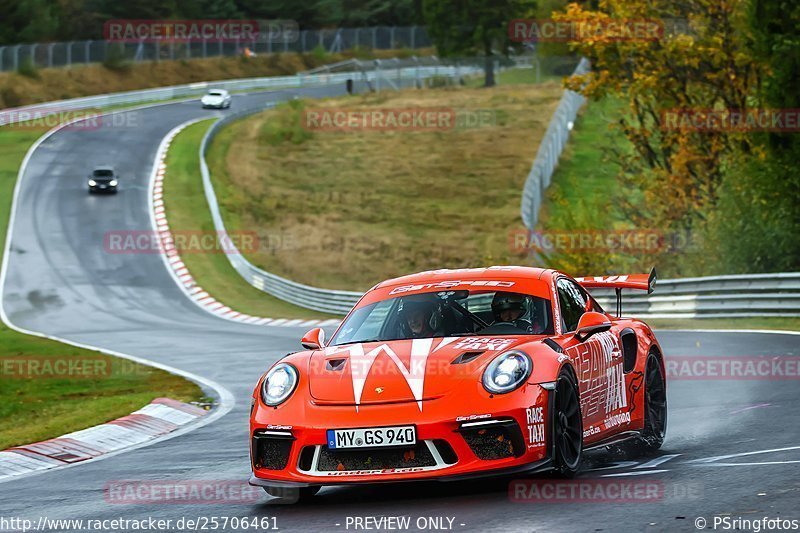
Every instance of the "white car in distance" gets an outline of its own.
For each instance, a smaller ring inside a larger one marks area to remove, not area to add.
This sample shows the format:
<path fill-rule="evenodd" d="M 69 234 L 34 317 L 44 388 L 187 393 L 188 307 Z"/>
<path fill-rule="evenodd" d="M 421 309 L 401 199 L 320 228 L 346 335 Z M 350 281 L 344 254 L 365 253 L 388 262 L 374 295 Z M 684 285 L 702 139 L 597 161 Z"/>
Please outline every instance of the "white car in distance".
<path fill-rule="evenodd" d="M 230 108 L 232 98 L 230 94 L 227 90 L 219 89 L 210 89 L 208 93 L 201 98 L 201 103 L 203 108 L 215 108 L 219 109 Z"/>

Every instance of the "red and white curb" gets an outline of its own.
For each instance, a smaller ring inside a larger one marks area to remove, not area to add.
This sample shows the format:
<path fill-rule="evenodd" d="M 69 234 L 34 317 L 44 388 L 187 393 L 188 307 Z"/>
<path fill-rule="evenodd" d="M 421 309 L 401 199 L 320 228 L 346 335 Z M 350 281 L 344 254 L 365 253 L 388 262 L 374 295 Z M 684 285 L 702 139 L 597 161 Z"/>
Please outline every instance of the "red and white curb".
<path fill-rule="evenodd" d="M 314 327 L 337 326 L 341 321 L 337 319 L 320 320 L 316 319 L 278 319 L 258 317 L 238 312 L 220 302 L 210 295 L 198 285 L 181 259 L 168 223 L 164 201 L 164 189 L 163 185 L 167 168 L 166 159 L 170 145 L 176 136 L 185 128 L 204 119 L 196 119 L 183 124 L 170 131 L 163 140 L 157 151 L 151 183 L 151 214 L 166 265 L 178 284 L 189 298 L 206 311 L 225 319 L 248 324 L 270 326 L 293 327 Z"/>
<path fill-rule="evenodd" d="M 206 410 L 168 398 L 158 398 L 143 408 L 125 417 L 100 425 L 42 442 L 15 447 L 0 452 L 0 480 L 86 461 L 144 443 L 175 431 L 179 428 L 206 415 Z"/>

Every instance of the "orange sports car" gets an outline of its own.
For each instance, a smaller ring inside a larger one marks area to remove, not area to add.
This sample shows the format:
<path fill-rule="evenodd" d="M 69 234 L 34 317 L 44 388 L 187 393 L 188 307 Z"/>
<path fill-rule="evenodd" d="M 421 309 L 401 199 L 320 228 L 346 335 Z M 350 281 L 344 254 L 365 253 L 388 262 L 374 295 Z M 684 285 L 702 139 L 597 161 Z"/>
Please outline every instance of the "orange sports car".
<path fill-rule="evenodd" d="M 303 351 L 287 355 L 272 366 L 255 387 L 250 424 L 252 483 L 273 495 L 286 496 L 286 488 L 303 497 L 314 495 L 321 486 L 421 480 L 449 481 L 491 475 L 517 474 L 550 470 L 568 478 L 579 471 L 584 450 L 626 439 L 636 439 L 647 449 L 659 449 L 665 436 L 667 413 L 664 355 L 650 327 L 640 320 L 621 317 L 621 289 L 653 290 L 656 274 L 575 278 L 554 270 L 519 267 L 492 267 L 483 269 L 436 270 L 388 280 L 373 287 L 357 303 L 328 342 L 320 328 L 309 332 L 302 338 Z M 607 313 L 588 292 L 589 288 L 616 289 L 617 316 Z"/>

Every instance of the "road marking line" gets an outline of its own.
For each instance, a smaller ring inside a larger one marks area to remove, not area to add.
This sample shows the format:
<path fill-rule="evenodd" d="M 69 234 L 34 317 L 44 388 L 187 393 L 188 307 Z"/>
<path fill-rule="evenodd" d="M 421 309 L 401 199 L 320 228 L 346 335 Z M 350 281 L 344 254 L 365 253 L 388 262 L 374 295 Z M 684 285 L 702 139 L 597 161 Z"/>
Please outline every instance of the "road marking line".
<path fill-rule="evenodd" d="M 654 459 L 648 462 L 638 466 L 634 469 L 643 469 L 654 468 L 672 459 L 681 455 L 682 454 L 671 454 L 669 455 L 665 455 Z"/>

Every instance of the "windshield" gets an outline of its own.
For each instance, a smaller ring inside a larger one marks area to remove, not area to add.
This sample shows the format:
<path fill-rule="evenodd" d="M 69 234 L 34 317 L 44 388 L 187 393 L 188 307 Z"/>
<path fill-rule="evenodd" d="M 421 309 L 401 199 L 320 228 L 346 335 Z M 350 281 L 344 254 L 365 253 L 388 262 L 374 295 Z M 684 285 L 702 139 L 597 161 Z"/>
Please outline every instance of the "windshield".
<path fill-rule="evenodd" d="M 113 175 L 113 171 L 108 169 L 99 169 L 94 171 L 93 175 L 100 178 L 107 177 L 112 177 Z"/>
<path fill-rule="evenodd" d="M 211 96 L 223 96 L 223 93 L 219 91 L 209 91 L 208 95 Z"/>
<path fill-rule="evenodd" d="M 331 341 L 331 345 L 421 338 L 455 336 L 512 335 L 550 335 L 554 333 L 550 300 L 526 294 L 500 291 L 460 291 L 420 293 L 395 297 L 365 305 L 353 311 Z"/>

